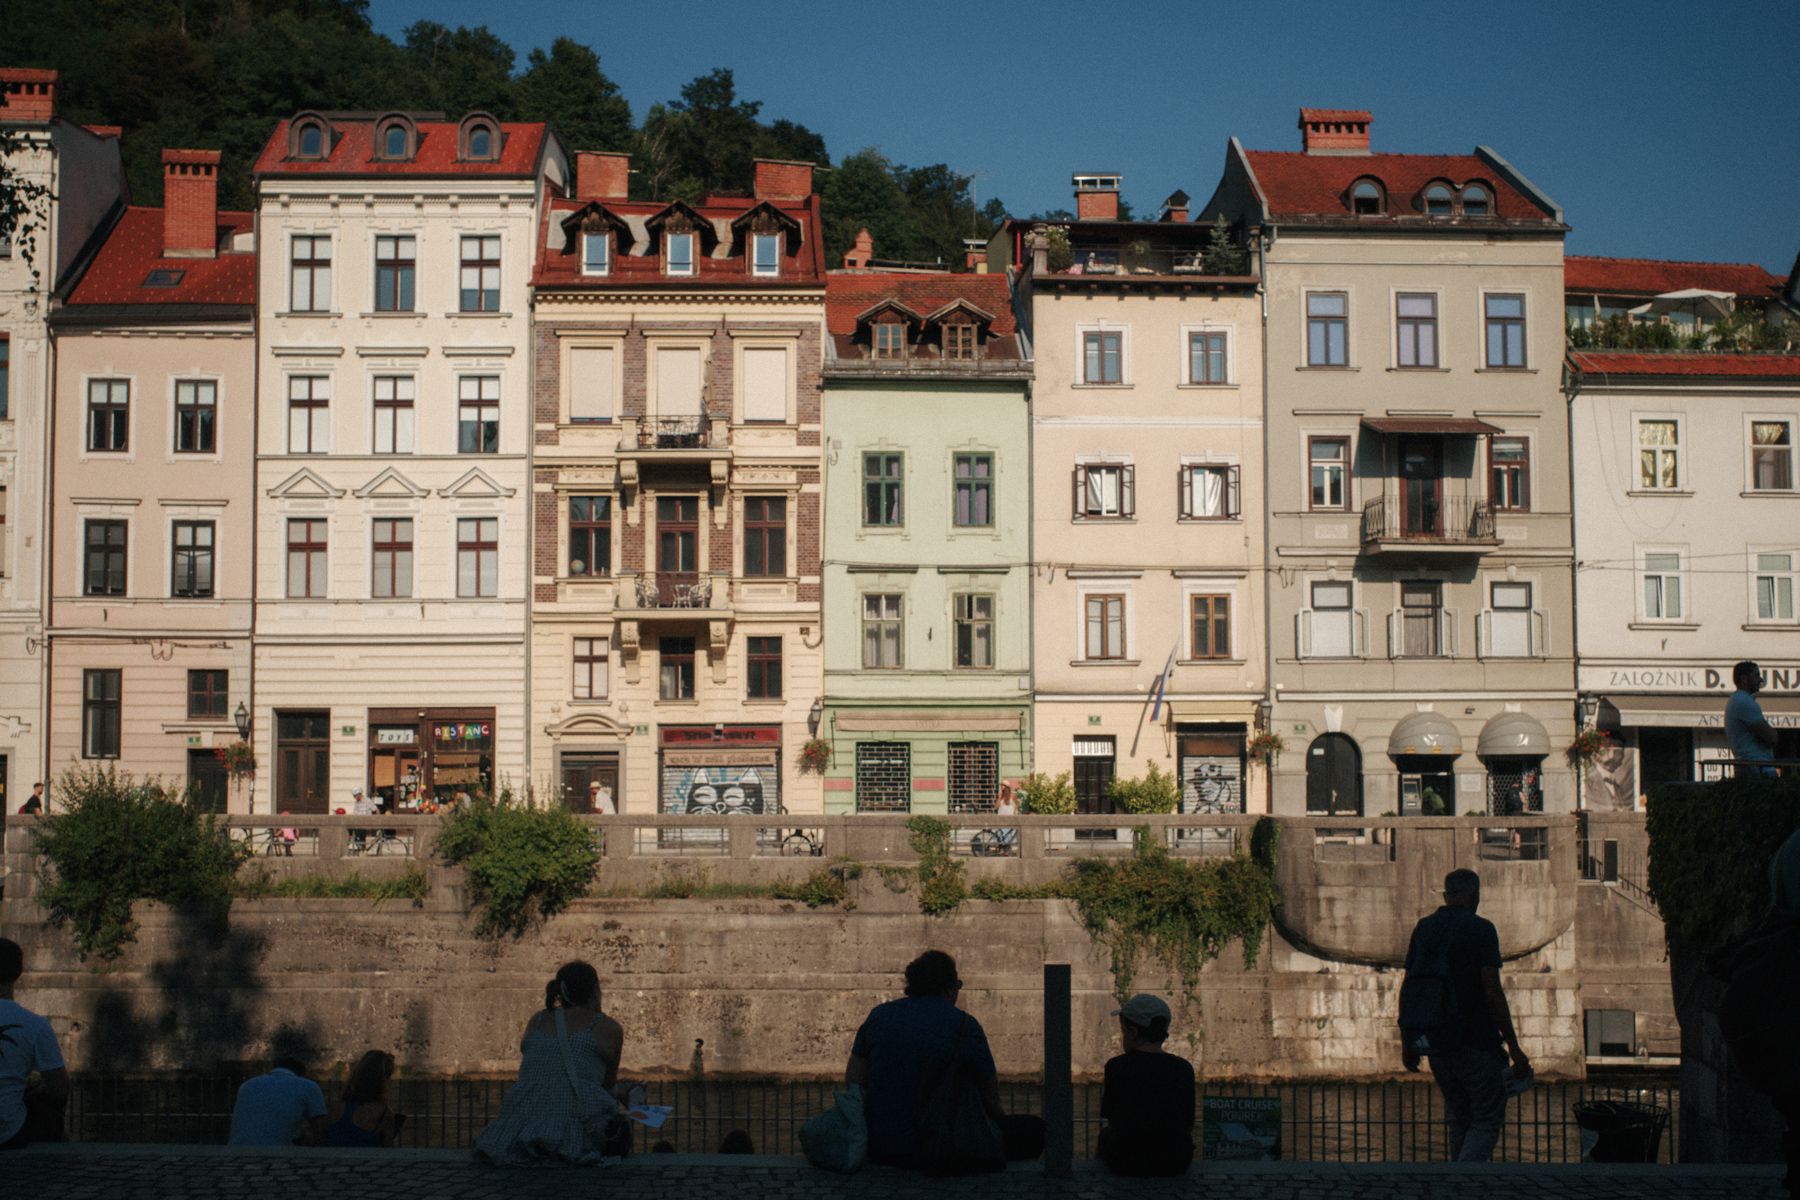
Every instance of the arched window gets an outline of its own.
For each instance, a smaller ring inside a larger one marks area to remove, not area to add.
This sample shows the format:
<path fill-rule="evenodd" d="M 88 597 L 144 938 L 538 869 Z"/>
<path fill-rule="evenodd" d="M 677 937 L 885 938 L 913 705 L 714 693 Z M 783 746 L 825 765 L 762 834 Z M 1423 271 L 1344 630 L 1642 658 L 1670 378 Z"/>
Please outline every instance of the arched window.
<path fill-rule="evenodd" d="M 499 158 L 501 140 L 497 122 L 484 112 L 465 116 L 460 133 L 460 153 L 463 161 L 493 161 Z"/>
<path fill-rule="evenodd" d="M 391 158 L 402 158 L 406 156 L 407 146 L 406 130 L 402 125 L 391 125 L 384 131 L 383 148 L 384 155 Z"/>
<path fill-rule="evenodd" d="M 296 159 L 323 159 L 328 156 L 330 145 L 329 130 L 323 119 L 315 115 L 305 115 L 295 118 L 290 131 L 289 157 Z"/>
<path fill-rule="evenodd" d="M 1492 214 L 1492 195 L 1484 185 L 1477 183 L 1470 183 L 1462 189 L 1462 208 L 1464 216 L 1485 217 Z"/>
<path fill-rule="evenodd" d="M 1325 733 L 1316 738 L 1308 745 L 1306 763 L 1306 810 L 1309 814 L 1363 816 L 1363 793 L 1360 749 L 1354 739 L 1342 733 Z"/>
<path fill-rule="evenodd" d="M 1436 216 L 1453 216 L 1454 206 L 1454 193 L 1449 185 L 1441 182 L 1429 185 L 1424 194 L 1424 210 L 1427 215 Z"/>
<path fill-rule="evenodd" d="M 469 147 L 469 157 L 484 159 L 492 156 L 492 131 L 484 125 L 475 127 L 470 130 Z"/>
<path fill-rule="evenodd" d="M 1351 209 L 1355 215 L 1381 215 L 1385 210 L 1385 194 L 1380 184 L 1376 180 L 1364 179 L 1355 183 L 1351 190 Z"/>
<path fill-rule="evenodd" d="M 409 120 L 402 116 L 394 115 L 380 119 L 376 125 L 375 154 L 379 160 L 405 161 L 411 158 L 414 150 L 414 130 Z"/>

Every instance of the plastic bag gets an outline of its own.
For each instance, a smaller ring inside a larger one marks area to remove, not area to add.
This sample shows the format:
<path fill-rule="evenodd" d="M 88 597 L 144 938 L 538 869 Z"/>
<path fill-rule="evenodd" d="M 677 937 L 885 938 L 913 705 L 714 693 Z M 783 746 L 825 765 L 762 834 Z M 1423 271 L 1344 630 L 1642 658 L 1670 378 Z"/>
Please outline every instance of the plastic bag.
<path fill-rule="evenodd" d="M 852 1172 L 863 1166 L 867 1156 L 868 1138 L 863 1096 L 860 1085 L 853 1084 L 835 1093 L 835 1106 L 808 1119 L 800 1129 L 799 1138 L 808 1163 L 820 1169 L 843 1173 Z"/>

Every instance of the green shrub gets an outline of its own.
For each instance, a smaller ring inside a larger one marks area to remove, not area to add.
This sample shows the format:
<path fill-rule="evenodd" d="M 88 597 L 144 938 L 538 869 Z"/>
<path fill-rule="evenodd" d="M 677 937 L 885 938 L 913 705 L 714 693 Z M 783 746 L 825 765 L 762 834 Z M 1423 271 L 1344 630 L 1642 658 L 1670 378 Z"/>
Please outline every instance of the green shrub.
<path fill-rule="evenodd" d="M 801 881 L 782 880 L 773 885 L 770 893 L 774 898 L 802 902 L 810 908 L 842 905 L 846 903 L 848 892 L 848 881 L 860 877 L 861 869 L 858 864 L 844 863 L 821 867 Z"/>
<path fill-rule="evenodd" d="M 343 878 L 304 875 L 276 878 L 265 871 L 252 878 L 239 880 L 234 893 L 241 899 L 365 899 L 378 902 L 403 899 L 411 901 L 414 907 L 422 907 L 429 890 L 429 875 L 421 864 L 411 863 L 399 877 L 366 879 L 357 872 Z"/>
<path fill-rule="evenodd" d="M 1705 787 L 1679 786 L 1658 788 L 1648 798 L 1646 825 L 1649 842 L 1647 889 L 1661 912 L 1671 935 L 1704 947 L 1719 944 L 1758 920 L 1769 906 L 1768 865 L 1776 850 L 1800 825 L 1800 779 L 1743 775 Z"/>
<path fill-rule="evenodd" d="M 920 910 L 927 915 L 941 915 L 954 910 L 968 895 L 962 864 L 953 860 L 950 853 L 951 827 L 944 821 L 928 816 L 913 816 L 907 823 L 913 849 L 921 857 L 917 869 Z"/>
<path fill-rule="evenodd" d="M 485 937 L 518 936 L 560 911 L 589 888 L 598 873 L 599 852 L 591 831 L 563 808 L 539 807 L 515 800 L 505 788 L 495 800 L 480 796 L 459 806 L 446 816 L 435 852 L 448 864 L 466 868 L 469 904 L 481 912 L 476 931 Z"/>
<path fill-rule="evenodd" d="M 1066 815 L 1076 812 L 1076 797 L 1069 772 L 1065 772 L 1054 776 L 1035 772 L 1023 778 L 1018 789 L 1022 812 L 1027 814 Z"/>
<path fill-rule="evenodd" d="M 221 926 L 228 921 L 234 874 L 243 857 L 221 822 L 153 779 L 140 779 L 108 767 L 67 771 L 57 782 L 58 809 L 44 817 L 38 831 L 40 901 L 54 926 L 70 928 L 81 958 L 117 959 L 124 943 L 135 940 L 134 901 L 157 900 Z"/>
<path fill-rule="evenodd" d="M 1123 811 L 1133 814 L 1164 814 L 1176 811 L 1180 797 L 1179 779 L 1172 773 L 1163 771 L 1152 761 L 1141 779 L 1116 778 L 1108 784 L 1108 795 Z"/>

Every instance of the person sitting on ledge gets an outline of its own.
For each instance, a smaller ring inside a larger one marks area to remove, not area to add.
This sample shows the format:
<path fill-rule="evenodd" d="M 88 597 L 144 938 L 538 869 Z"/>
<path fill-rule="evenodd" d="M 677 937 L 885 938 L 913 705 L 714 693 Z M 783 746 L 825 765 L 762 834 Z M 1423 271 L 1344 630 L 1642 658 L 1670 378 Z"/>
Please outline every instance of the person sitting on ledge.
<path fill-rule="evenodd" d="M 35 1142 L 63 1141 L 63 1111 L 70 1089 L 68 1073 L 50 1022 L 14 1001 L 14 987 L 23 973 L 23 954 L 19 943 L 0 937 L 0 1150 L 18 1149 Z M 29 1082 L 32 1072 L 38 1073 L 39 1081 L 35 1086 Z"/>
<path fill-rule="evenodd" d="M 1172 1016 L 1169 1006 L 1155 995 L 1136 994 L 1111 1015 L 1118 1016 L 1124 1053 L 1110 1059 L 1105 1067 L 1101 1114 L 1106 1123 L 1099 1136 L 1098 1155 L 1113 1173 L 1131 1176 L 1176 1176 L 1187 1172 L 1193 1157 L 1195 1077 L 1192 1066 L 1184 1059 L 1163 1051 Z"/>
<path fill-rule="evenodd" d="M 227 1145 L 243 1147 L 276 1147 L 317 1144 L 323 1136 L 327 1109 L 319 1085 L 307 1077 L 305 1065 L 293 1057 L 278 1058 L 268 1073 L 245 1081 L 239 1088 L 233 1108 Z"/>
<path fill-rule="evenodd" d="M 717 1153 L 724 1155 L 751 1155 L 755 1153 L 753 1140 L 746 1130 L 734 1129 L 727 1133 L 721 1143 Z"/>
<path fill-rule="evenodd" d="M 402 1119 L 386 1103 L 386 1086 L 395 1069 L 394 1056 L 379 1050 L 370 1050 L 364 1054 L 350 1074 L 343 1097 L 330 1111 L 323 1139 L 324 1145 L 336 1147 L 389 1147 L 394 1145 Z"/>

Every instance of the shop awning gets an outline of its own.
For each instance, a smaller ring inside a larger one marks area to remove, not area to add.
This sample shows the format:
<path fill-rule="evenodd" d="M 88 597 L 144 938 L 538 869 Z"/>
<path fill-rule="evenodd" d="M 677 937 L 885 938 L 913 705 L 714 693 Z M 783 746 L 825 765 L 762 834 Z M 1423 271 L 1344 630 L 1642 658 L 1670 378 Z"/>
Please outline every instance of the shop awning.
<path fill-rule="evenodd" d="M 1712 696 L 1644 696 L 1610 695 L 1603 698 L 1598 723 L 1603 727 L 1649 727 L 1722 728 L 1726 694 Z M 1800 697 L 1759 697 L 1758 701 L 1771 725 L 1787 728 L 1800 726 Z"/>
<path fill-rule="evenodd" d="M 1487 422 L 1472 418 L 1440 418 L 1364 418 L 1361 423 L 1364 428 L 1380 434 L 1463 435 L 1502 434 L 1504 430 Z"/>
<path fill-rule="evenodd" d="M 866 710 L 838 710 L 833 719 L 833 728 L 843 732 L 915 732 L 922 733 L 993 732 L 1019 732 L 1023 727 L 1023 712 L 1016 709 L 905 709 L 891 710 L 870 709 Z"/>
<path fill-rule="evenodd" d="M 1169 720 L 1172 724 L 1191 723 L 1253 723 L 1256 714 L 1257 700 L 1178 700 L 1168 702 Z"/>
<path fill-rule="evenodd" d="M 1546 757 L 1550 751 L 1549 735 L 1542 725 L 1534 718 L 1524 713 L 1502 713 L 1489 720 L 1483 728 L 1478 739 L 1477 755 L 1484 757 Z"/>
<path fill-rule="evenodd" d="M 1461 736 L 1454 724 L 1445 717 L 1434 712 L 1416 712 L 1401 719 L 1390 735 L 1388 751 L 1390 757 L 1425 755 L 1451 757 L 1459 756 L 1462 751 Z"/>

